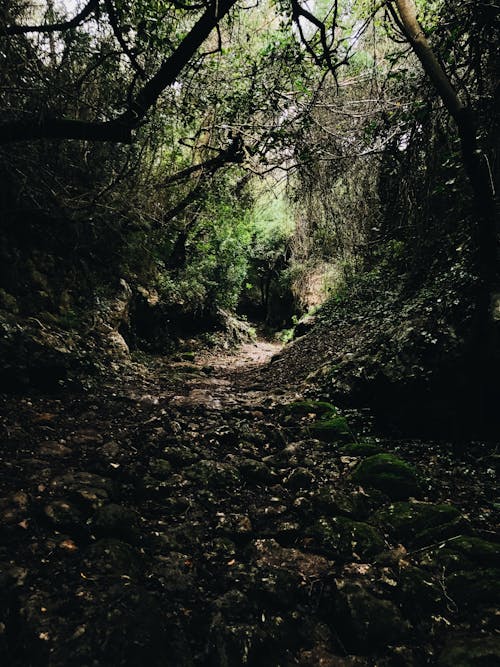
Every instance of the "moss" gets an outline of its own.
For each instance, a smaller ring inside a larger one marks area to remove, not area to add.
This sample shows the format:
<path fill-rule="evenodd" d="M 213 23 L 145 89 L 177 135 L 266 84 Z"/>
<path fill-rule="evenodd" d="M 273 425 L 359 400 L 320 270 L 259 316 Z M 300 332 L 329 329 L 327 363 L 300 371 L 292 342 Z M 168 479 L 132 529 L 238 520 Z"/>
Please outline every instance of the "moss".
<path fill-rule="evenodd" d="M 343 417 L 339 416 L 335 416 L 315 422 L 309 426 L 310 435 L 324 441 L 333 441 L 341 439 L 343 440 L 347 437 L 351 435 L 347 420 Z"/>
<path fill-rule="evenodd" d="M 375 455 L 381 453 L 382 449 L 378 446 L 370 443 L 365 443 L 350 443 L 342 446 L 340 450 L 341 454 L 348 456 L 359 457 L 363 457 Z"/>
<path fill-rule="evenodd" d="M 283 406 L 283 410 L 286 414 L 296 416 L 305 416 L 309 414 L 314 414 L 322 418 L 328 416 L 337 414 L 337 408 L 328 402 L 311 400 L 304 400 L 291 403 Z"/>
<path fill-rule="evenodd" d="M 367 523 L 355 521 L 345 517 L 337 517 L 333 518 L 320 518 L 315 524 L 311 532 L 322 546 L 332 551 L 337 559 L 350 560 L 356 555 L 363 559 L 370 559 L 384 550 L 385 545 L 384 540 L 378 531 Z"/>
<path fill-rule="evenodd" d="M 459 517 L 459 511 L 451 505 L 420 502 L 396 502 L 377 513 L 375 519 L 380 525 L 385 527 L 394 538 L 404 541 L 413 540 L 417 534 L 421 534 L 425 531 L 446 524 Z"/>
<path fill-rule="evenodd" d="M 196 353 L 191 351 L 187 351 L 185 352 L 181 352 L 179 356 L 181 360 L 193 362 L 194 361 L 196 357 Z"/>
<path fill-rule="evenodd" d="M 92 530 L 98 537 L 113 537 L 128 542 L 136 542 L 140 537 L 137 513 L 132 510 L 121 506 L 117 504 L 109 504 L 99 509 L 94 516 L 91 524 Z"/>
<path fill-rule="evenodd" d="M 492 667 L 500 664 L 500 636 L 483 636 L 478 638 L 464 637 L 458 637 L 449 641 L 439 657 L 438 662 L 438 667 Z"/>
<path fill-rule="evenodd" d="M 404 461 L 390 454 L 377 454 L 366 459 L 359 464 L 352 474 L 352 480 L 357 483 L 377 489 L 385 493 L 393 500 L 400 500 L 405 499 L 411 496 L 419 496 L 421 492 L 418 481 L 416 472 L 413 467 Z"/>
<path fill-rule="evenodd" d="M 493 566 L 500 562 L 500 545 L 475 537 L 461 535 L 457 538 L 449 541 L 444 548 L 436 551 L 436 557 L 441 564 L 446 564 L 448 571 L 451 569 L 467 569 L 467 565 L 473 567 L 477 564 L 488 567 Z M 456 568 L 459 563 L 461 568 Z"/>

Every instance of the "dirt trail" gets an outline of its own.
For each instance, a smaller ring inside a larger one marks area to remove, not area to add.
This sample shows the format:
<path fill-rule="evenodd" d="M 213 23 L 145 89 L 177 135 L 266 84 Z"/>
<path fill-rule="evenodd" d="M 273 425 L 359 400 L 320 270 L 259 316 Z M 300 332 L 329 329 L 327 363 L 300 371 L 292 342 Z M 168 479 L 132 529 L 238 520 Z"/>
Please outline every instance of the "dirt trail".
<path fill-rule="evenodd" d="M 286 406 L 299 398 L 293 384 L 293 368 L 289 368 L 290 385 L 268 387 L 273 374 L 273 358 L 280 346 L 262 341 L 244 346 L 237 354 L 208 354 L 182 361 L 152 359 L 127 366 L 86 393 L 2 397 L 0 487 L 0 663 L 8 665 L 92 666 L 282 666 L 427 665 L 470 665 L 455 656 L 474 650 L 485 665 L 499 650 L 494 633 L 497 547 L 491 540 L 493 525 L 492 461 L 486 452 L 474 447 L 450 468 L 450 448 L 423 443 L 374 441 L 353 445 L 343 429 L 315 438 L 324 405 Z M 421 499 L 408 505 L 404 489 L 397 499 L 352 477 L 367 458 L 379 451 L 401 457 L 416 467 L 410 491 Z M 363 420 L 351 414 L 351 429 L 361 433 Z"/>

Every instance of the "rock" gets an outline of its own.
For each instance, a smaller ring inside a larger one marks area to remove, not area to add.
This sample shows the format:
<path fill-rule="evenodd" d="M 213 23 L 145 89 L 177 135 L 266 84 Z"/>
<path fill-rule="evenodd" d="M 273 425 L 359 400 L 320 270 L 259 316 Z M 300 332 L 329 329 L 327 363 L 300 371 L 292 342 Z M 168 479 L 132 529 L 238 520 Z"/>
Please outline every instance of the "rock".
<path fill-rule="evenodd" d="M 386 544 L 378 531 L 367 523 L 356 521 L 343 517 L 326 518 L 322 517 L 314 524 L 310 532 L 322 547 L 332 551 L 334 557 L 346 561 L 356 558 L 363 561 L 369 560 L 384 550 Z"/>
<path fill-rule="evenodd" d="M 427 530 L 449 523 L 460 516 L 458 509 L 451 505 L 445 504 L 435 504 L 423 502 L 396 502 L 381 510 L 376 513 L 374 520 L 390 534 L 395 539 L 404 543 L 411 543 L 417 535 Z"/>
<path fill-rule="evenodd" d="M 351 475 L 352 480 L 356 483 L 377 489 L 385 493 L 393 500 L 400 500 L 419 496 L 421 492 L 416 472 L 413 467 L 404 461 L 390 454 L 378 454 L 369 457 L 361 462 Z"/>
<path fill-rule="evenodd" d="M 319 421 L 315 422 L 308 427 L 311 436 L 327 442 L 333 442 L 345 440 L 349 437 L 352 437 L 347 420 L 341 416 L 332 416 Z"/>
<path fill-rule="evenodd" d="M 55 441 L 46 441 L 40 444 L 39 453 L 40 455 L 49 457 L 58 458 L 63 458 L 69 456 L 71 453 L 71 449 L 62 443 Z"/>
<path fill-rule="evenodd" d="M 87 472 L 71 472 L 51 480 L 51 487 L 60 492 L 65 492 L 71 495 L 77 501 L 86 506 L 96 509 L 109 501 L 113 494 L 114 488 L 113 482 L 107 478 Z"/>
<path fill-rule="evenodd" d="M 139 552 L 132 546 L 124 542 L 114 538 L 104 538 L 99 540 L 89 548 L 85 561 L 89 571 L 112 577 L 120 577 L 127 576 L 133 578 L 137 577 L 142 573 L 143 567 Z"/>
<path fill-rule="evenodd" d="M 327 416 L 334 416 L 337 412 L 337 408 L 328 402 L 311 400 L 304 400 L 295 402 L 282 406 L 282 410 L 285 414 L 300 417 L 304 417 L 310 415 L 314 415 L 323 418 Z"/>
<path fill-rule="evenodd" d="M 334 487 L 326 486 L 321 488 L 317 494 L 313 498 L 314 505 L 320 513 L 326 516 L 335 516 L 354 517 L 355 510 L 352 498 L 344 492 L 336 490 Z"/>
<path fill-rule="evenodd" d="M 239 463 L 238 467 L 242 480 L 258 484 L 271 484 L 277 481 L 277 476 L 269 469 L 265 463 L 252 459 L 244 459 Z"/>
<path fill-rule="evenodd" d="M 185 477 L 191 481 L 197 483 L 206 488 L 223 488 L 235 486 L 240 481 L 239 476 L 236 470 L 233 466 L 205 459 L 191 466 L 185 470 Z"/>
<path fill-rule="evenodd" d="M 458 571 L 449 575 L 446 579 L 446 584 L 448 595 L 461 607 L 474 607 L 478 604 L 485 603 L 496 603 L 500 598 L 500 569 L 476 569 L 472 571 Z"/>
<path fill-rule="evenodd" d="M 491 542 L 475 537 L 461 535 L 447 541 L 442 548 L 439 548 L 430 554 L 430 562 L 437 562 L 441 567 L 444 566 L 447 572 L 451 572 L 461 570 L 473 569 L 478 566 L 487 567 L 495 567 L 500 561 L 500 545 L 496 543 Z"/>
<path fill-rule="evenodd" d="M 152 459 L 149 464 L 149 469 L 152 475 L 156 478 L 160 480 L 166 480 L 170 478 L 172 473 L 172 467 L 168 460 L 164 459 Z"/>
<path fill-rule="evenodd" d="M 199 455 L 190 448 L 184 445 L 178 444 L 179 445 L 165 447 L 163 451 L 166 459 L 174 466 L 181 467 L 191 464 L 198 460 Z"/>
<path fill-rule="evenodd" d="M 291 489 L 297 490 L 300 489 L 306 489 L 310 488 L 314 481 L 314 476 L 307 468 L 299 467 L 293 470 L 284 481 L 284 485 Z"/>
<path fill-rule="evenodd" d="M 396 591 L 397 598 L 405 614 L 414 622 L 420 622 L 424 619 L 428 618 L 429 614 L 438 612 L 446 601 L 444 597 L 442 588 L 436 583 L 428 573 L 416 567 L 410 566 L 400 568 L 398 581 L 399 585 Z"/>
<path fill-rule="evenodd" d="M 347 456 L 358 457 L 366 457 L 375 455 L 381 453 L 381 448 L 377 445 L 369 443 L 350 443 L 345 445 L 340 448 L 340 453 Z"/>
<path fill-rule="evenodd" d="M 337 606 L 337 616 L 333 624 L 335 630 L 339 635 L 344 646 L 350 651 L 357 653 L 372 653 L 375 649 L 398 643 L 408 633 L 409 625 L 403 619 L 397 607 L 390 601 L 376 598 L 357 583 L 347 582 L 339 589 L 340 596 Z"/>
<path fill-rule="evenodd" d="M 458 636 L 448 641 L 438 659 L 438 667 L 492 667 L 500 665 L 500 636 L 462 637 Z"/>
<path fill-rule="evenodd" d="M 68 501 L 62 500 L 56 500 L 51 502 L 44 507 L 44 515 L 48 518 L 55 528 L 59 529 L 66 530 L 82 526 L 84 519 L 81 513 L 73 504 Z"/>
<path fill-rule="evenodd" d="M 179 354 L 179 358 L 184 361 L 194 362 L 196 357 L 196 353 L 192 351 L 184 351 L 186 352 L 182 352 Z"/>
<path fill-rule="evenodd" d="M 94 534 L 99 537 L 105 537 L 116 538 L 128 542 L 135 543 L 139 538 L 139 529 L 138 516 L 136 512 L 132 510 L 116 504 L 110 504 L 104 506 L 97 511 L 92 520 L 91 527 Z"/>
<path fill-rule="evenodd" d="M 55 647 L 55 655 L 51 656 L 51 663 L 58 666 L 74 664 L 87 665 L 119 665 L 123 667 L 135 667 L 139 665 L 147 665 L 151 667 L 192 667 L 191 651 L 178 621 L 167 619 L 156 597 L 144 588 L 130 582 L 118 582 L 100 593 L 99 605 L 93 599 L 92 605 L 83 607 L 82 616 L 79 620 L 81 631 L 75 632 L 70 642 Z"/>

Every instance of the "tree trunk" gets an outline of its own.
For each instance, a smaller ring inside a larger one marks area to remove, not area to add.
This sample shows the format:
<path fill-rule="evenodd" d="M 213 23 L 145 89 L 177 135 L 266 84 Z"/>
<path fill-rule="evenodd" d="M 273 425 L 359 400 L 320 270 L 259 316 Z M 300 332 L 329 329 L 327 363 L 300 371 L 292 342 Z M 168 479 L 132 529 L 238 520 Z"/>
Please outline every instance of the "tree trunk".
<path fill-rule="evenodd" d="M 479 150 L 477 138 L 477 129 L 473 111 L 462 103 L 449 78 L 434 53 L 418 21 L 414 0 L 394 0 L 400 19 L 412 48 L 432 82 L 444 105 L 456 123 L 461 144 L 462 158 L 465 170 L 472 190 L 475 216 L 475 225 L 473 230 L 476 252 L 476 268 L 480 282 L 476 307 L 476 315 L 472 339 L 473 351 L 473 378 L 483 426 L 490 422 L 495 411 L 494 405 L 496 382 L 496 335 L 492 313 L 493 302 L 492 297 L 498 282 L 498 253 L 497 208 L 494 185 L 492 181 L 486 156 Z"/>

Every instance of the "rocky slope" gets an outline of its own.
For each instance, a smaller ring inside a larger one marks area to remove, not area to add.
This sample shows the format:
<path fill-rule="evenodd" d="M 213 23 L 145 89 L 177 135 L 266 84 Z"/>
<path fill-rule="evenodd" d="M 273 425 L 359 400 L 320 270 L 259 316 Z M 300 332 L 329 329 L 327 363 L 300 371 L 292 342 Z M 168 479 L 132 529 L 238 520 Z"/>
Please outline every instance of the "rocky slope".
<path fill-rule="evenodd" d="M 455 665 L 499 665 L 500 653 L 495 602 L 498 598 L 498 544 L 496 540 L 494 478 L 498 457 L 479 442 L 457 453 L 450 445 L 416 441 L 390 441 L 368 436 L 369 418 L 362 412 L 339 413 L 328 404 L 304 399 L 292 378 L 300 371 L 289 359 L 267 361 L 277 350 L 276 345 L 246 345 L 238 355 L 182 355 L 175 361 L 151 359 L 122 364 L 121 371 L 91 390 L 47 395 L 27 392 L 2 398 L 1 499 L 0 656 L 7 665 L 91 665 L 254 666 Z"/>

